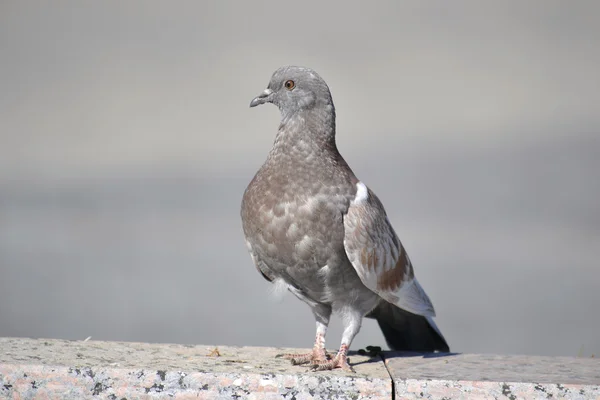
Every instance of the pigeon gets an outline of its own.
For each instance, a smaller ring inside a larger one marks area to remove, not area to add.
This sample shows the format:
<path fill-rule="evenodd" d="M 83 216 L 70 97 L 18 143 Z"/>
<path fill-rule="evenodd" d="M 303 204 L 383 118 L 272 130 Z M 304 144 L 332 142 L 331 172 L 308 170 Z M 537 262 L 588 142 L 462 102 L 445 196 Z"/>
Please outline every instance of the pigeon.
<path fill-rule="evenodd" d="M 311 308 L 316 322 L 316 336 L 313 349 L 307 354 L 283 354 L 295 365 L 309 364 L 315 370 L 331 370 L 337 368 L 347 371 L 354 371 L 348 362 L 348 349 L 359 330 L 364 317 L 377 320 L 389 348 L 396 351 L 449 352 L 449 346 L 432 318 L 436 315 L 431 301 L 415 277 L 412 263 L 394 230 L 381 202 L 372 190 L 357 178 L 338 150 L 336 143 L 335 109 L 328 85 L 313 69 L 295 66 L 286 66 L 275 70 L 266 89 L 250 102 L 250 108 L 270 102 L 280 108 L 281 120 L 272 149 L 243 194 L 241 209 L 242 223 L 248 249 L 255 266 L 265 279 L 287 289 Z M 340 348 L 335 357 L 325 351 L 325 337 L 332 313 L 340 315 L 344 326 Z"/>

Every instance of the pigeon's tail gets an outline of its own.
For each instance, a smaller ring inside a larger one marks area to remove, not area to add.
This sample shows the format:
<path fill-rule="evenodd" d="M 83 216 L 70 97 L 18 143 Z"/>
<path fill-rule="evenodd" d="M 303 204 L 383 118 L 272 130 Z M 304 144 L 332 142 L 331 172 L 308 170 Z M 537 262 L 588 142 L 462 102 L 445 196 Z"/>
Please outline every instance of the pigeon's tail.
<path fill-rule="evenodd" d="M 445 352 L 449 352 L 449 347 L 440 331 L 437 327 L 432 318 L 413 314 L 385 301 L 381 301 L 377 307 L 365 317 L 376 319 L 383 333 L 387 343 L 391 350 L 402 351 L 432 352 L 436 351 Z"/>

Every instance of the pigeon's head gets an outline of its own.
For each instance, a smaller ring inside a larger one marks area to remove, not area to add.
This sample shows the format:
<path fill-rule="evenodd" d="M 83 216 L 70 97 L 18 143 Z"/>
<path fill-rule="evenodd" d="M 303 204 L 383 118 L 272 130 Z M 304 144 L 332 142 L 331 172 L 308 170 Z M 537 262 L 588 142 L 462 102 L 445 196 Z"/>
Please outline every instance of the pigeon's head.
<path fill-rule="evenodd" d="M 294 114 L 299 111 L 320 107 L 332 106 L 333 104 L 330 92 L 326 83 L 316 72 L 309 68 L 294 66 L 288 66 L 280 68 L 274 72 L 267 88 L 258 96 L 251 101 L 250 107 L 254 107 L 268 102 L 277 105 L 284 117 Z"/>

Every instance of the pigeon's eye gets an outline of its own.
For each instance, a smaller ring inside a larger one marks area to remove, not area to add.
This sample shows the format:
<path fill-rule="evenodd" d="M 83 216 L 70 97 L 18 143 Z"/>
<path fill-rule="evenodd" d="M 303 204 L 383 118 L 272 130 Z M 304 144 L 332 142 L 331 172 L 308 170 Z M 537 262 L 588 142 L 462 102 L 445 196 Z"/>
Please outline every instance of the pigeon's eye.
<path fill-rule="evenodd" d="M 295 85 L 294 81 L 290 80 L 287 80 L 284 85 L 287 90 L 291 90 L 294 89 Z"/>

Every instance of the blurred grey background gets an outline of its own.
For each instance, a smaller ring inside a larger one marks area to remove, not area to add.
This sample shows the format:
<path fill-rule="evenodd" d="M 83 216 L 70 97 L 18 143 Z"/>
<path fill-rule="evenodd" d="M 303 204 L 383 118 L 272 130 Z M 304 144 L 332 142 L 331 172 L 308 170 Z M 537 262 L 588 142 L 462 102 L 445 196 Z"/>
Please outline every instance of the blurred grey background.
<path fill-rule="evenodd" d="M 598 2 L 379 2 L 163 2 L 1 2 L 0 11 L 0 336 L 17 336 L 234 345 L 312 346 L 315 326 L 309 308 L 288 293 L 281 301 L 272 300 L 269 285 L 256 271 L 245 248 L 239 215 L 241 194 L 270 149 L 280 119 L 277 107 L 248 108 L 249 101 L 266 87 L 272 72 L 281 65 L 296 64 L 314 67 L 330 84 L 338 114 L 338 146 L 354 170 L 381 198 L 416 267 L 417 275 L 437 307 L 437 321 L 454 351 L 583 356 L 600 355 L 600 45 L 600 7 Z M 384 343 L 375 321 L 366 320 L 353 348 Z M 342 333 L 337 319 L 328 334 L 328 347 L 337 348 Z"/>

